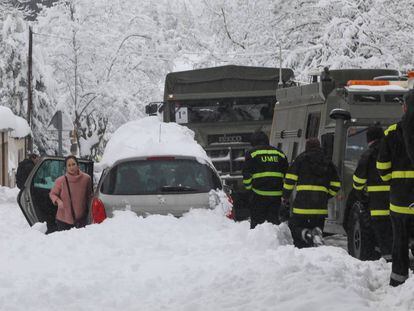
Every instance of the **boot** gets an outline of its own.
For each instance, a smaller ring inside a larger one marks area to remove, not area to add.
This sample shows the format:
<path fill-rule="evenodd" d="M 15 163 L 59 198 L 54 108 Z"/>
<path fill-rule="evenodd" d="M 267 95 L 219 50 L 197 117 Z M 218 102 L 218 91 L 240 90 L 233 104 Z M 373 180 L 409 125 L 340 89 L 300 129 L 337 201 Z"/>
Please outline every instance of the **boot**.
<path fill-rule="evenodd" d="M 312 243 L 313 241 L 314 246 L 321 246 L 325 244 L 323 240 L 323 235 L 322 230 L 318 227 L 316 227 L 312 229 L 311 233 L 312 239 Z"/>
<path fill-rule="evenodd" d="M 306 229 L 306 228 L 302 230 L 302 239 L 307 245 L 311 246 L 313 245 L 313 241 L 312 234 L 310 229 Z"/>

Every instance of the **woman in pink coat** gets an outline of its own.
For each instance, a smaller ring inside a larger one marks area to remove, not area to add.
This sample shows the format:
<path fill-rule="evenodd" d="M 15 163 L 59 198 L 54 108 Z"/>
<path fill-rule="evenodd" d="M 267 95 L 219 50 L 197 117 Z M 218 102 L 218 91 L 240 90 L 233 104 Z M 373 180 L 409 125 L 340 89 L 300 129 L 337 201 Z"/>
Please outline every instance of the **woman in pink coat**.
<path fill-rule="evenodd" d="M 56 179 L 54 187 L 51 190 L 49 195 L 53 204 L 58 206 L 56 217 L 57 231 L 68 230 L 74 227 L 82 227 L 86 225 L 86 218 L 90 199 L 92 196 L 92 182 L 90 176 L 79 169 L 79 164 L 77 158 L 71 155 L 65 158 L 66 174 Z"/>

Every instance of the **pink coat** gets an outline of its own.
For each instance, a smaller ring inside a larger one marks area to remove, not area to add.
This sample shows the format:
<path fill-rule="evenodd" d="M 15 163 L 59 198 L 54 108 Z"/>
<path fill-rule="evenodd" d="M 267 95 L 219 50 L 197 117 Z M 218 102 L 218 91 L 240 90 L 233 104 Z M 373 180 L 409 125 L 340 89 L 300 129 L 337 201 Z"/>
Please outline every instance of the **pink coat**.
<path fill-rule="evenodd" d="M 51 190 L 49 196 L 53 203 L 58 206 L 56 217 L 57 220 L 70 224 L 75 224 L 72 215 L 69 195 L 67 186 L 65 176 L 68 178 L 73 207 L 76 219 L 79 220 L 86 216 L 86 211 L 93 193 L 91 178 L 88 174 L 79 171 L 79 174 L 75 175 L 67 174 L 56 179 L 54 187 Z"/>

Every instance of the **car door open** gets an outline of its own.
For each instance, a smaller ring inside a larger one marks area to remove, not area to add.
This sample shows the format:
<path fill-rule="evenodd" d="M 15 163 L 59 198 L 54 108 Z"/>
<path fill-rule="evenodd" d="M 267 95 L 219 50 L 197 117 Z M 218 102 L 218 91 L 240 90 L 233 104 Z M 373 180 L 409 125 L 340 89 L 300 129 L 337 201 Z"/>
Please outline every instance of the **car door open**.
<path fill-rule="evenodd" d="M 18 199 L 19 205 L 24 215 L 30 226 L 32 226 L 37 222 L 46 222 L 48 227 L 48 232 L 53 232 L 54 230 L 57 207 L 53 205 L 49 197 L 49 192 L 53 187 L 56 179 L 65 173 L 64 157 L 44 157 L 33 169 L 25 183 L 25 187 L 21 192 Z M 86 160 L 79 160 L 80 169 L 86 173 L 93 177 L 93 162 Z"/>

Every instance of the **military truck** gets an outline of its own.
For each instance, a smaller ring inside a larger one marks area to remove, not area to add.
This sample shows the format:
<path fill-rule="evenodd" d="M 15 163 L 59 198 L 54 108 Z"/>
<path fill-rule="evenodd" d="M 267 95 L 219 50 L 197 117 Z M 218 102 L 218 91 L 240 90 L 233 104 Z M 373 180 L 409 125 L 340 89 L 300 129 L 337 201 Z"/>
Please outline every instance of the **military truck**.
<path fill-rule="evenodd" d="M 152 114 L 157 110 L 161 111 L 165 122 L 175 122 L 187 126 L 195 132 L 195 139 L 203 146 L 215 165 L 226 185 L 232 188 L 232 195 L 234 202 L 234 211 L 236 220 L 246 219 L 248 215 L 246 193 L 243 188 L 241 172 L 245 153 L 250 146 L 250 135 L 260 129 L 269 135 L 276 101 L 276 89 L 292 85 L 293 70 L 285 68 L 271 68 L 228 65 L 224 66 L 170 73 L 166 76 L 163 102 L 147 105 L 147 113 Z"/>
<path fill-rule="evenodd" d="M 311 78 L 312 83 L 276 90 L 277 102 L 273 119 L 270 139 L 271 143 L 283 150 L 291 162 L 300 152 L 304 151 L 306 139 L 313 137 L 318 137 L 327 156 L 332 159 L 338 169 L 342 182 L 342 189 L 339 195 L 330 201 L 328 207 L 328 216 L 325 223 L 324 231 L 329 234 L 348 234 L 348 251 L 352 255 L 363 260 L 372 259 L 376 256 L 373 234 L 370 224 L 370 215 L 361 209 L 361 203 L 348 197 L 352 187 L 352 176 L 362 153 L 367 149 L 366 136 L 365 132 L 368 126 L 376 124 L 384 128 L 399 121 L 402 115 L 401 103 L 407 86 L 406 78 L 400 76 L 398 71 L 387 69 L 344 69 L 314 74 Z"/>

